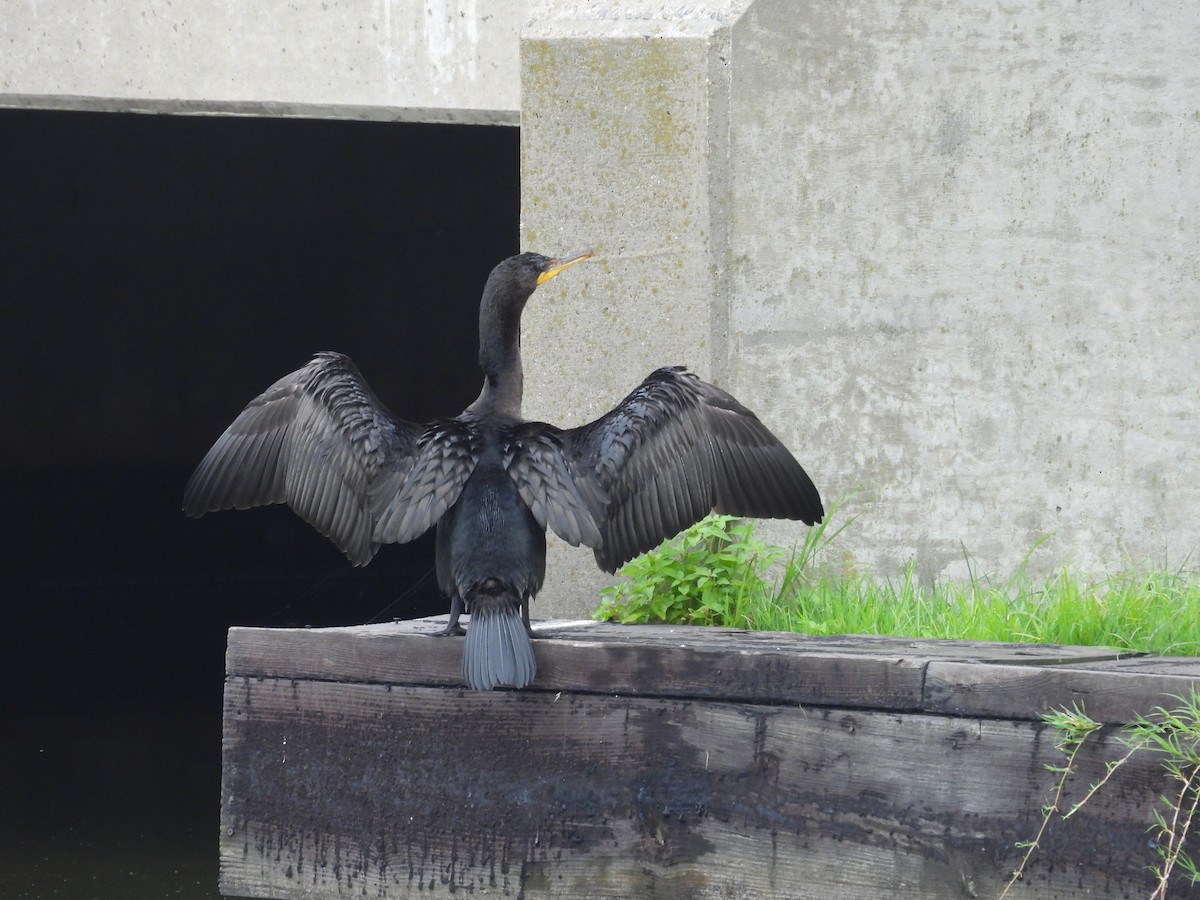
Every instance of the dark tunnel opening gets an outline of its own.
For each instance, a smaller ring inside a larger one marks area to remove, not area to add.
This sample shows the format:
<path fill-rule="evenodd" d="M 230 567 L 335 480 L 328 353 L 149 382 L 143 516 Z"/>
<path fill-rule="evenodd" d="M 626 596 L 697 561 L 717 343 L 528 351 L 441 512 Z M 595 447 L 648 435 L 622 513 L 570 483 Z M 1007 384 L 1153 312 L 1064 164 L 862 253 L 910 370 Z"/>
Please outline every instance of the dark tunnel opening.
<path fill-rule="evenodd" d="M 354 569 L 328 541 L 284 508 L 218 513 L 191 521 L 180 510 L 184 481 L 208 447 L 249 400 L 322 349 L 351 355 L 380 399 L 398 416 L 420 421 L 459 412 L 479 391 L 476 357 L 477 302 L 486 275 L 496 261 L 518 251 L 519 133 L 515 128 L 305 120 L 0 110 L 0 299 L 3 315 L 0 380 L 8 438 L 0 443 L 0 495 L 4 502 L 0 582 L 10 639 L 2 763 L 28 776 L 14 804 L 33 820 L 63 818 L 38 785 L 57 774 L 26 758 L 37 735 L 50 744 L 148 716 L 208 724 L 202 782 L 193 792 L 205 838 L 215 838 L 219 721 L 226 630 L 232 625 L 332 625 L 405 618 L 446 611 L 432 579 L 432 537 L 382 549 L 370 567 Z M 205 840 L 203 861 L 212 872 L 201 896 L 215 896 L 216 841 Z M 172 768 L 150 797 L 174 796 L 178 772 Z M 174 747 L 178 734 L 158 732 L 146 739 Z"/>

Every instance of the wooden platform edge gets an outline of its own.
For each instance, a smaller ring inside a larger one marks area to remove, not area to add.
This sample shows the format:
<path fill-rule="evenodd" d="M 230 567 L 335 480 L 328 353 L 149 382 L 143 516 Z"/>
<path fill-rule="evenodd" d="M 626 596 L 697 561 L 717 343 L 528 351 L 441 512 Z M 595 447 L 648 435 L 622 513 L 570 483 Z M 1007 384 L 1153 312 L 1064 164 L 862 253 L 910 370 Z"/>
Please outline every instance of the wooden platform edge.
<path fill-rule="evenodd" d="M 526 691 L 706 699 L 774 705 L 833 707 L 1039 721 L 1046 712 L 1078 705 L 1103 723 L 1123 724 L 1200 686 L 1200 658 L 1151 657 L 1105 648 L 935 640 L 853 635 L 825 637 L 680 626 L 622 626 L 579 621 L 535 624 L 538 677 Z M 461 639 L 430 637 L 444 619 L 435 618 L 374 625 L 316 629 L 234 627 L 230 630 L 226 668 L 229 677 L 298 679 L 449 688 L 461 687 Z"/>

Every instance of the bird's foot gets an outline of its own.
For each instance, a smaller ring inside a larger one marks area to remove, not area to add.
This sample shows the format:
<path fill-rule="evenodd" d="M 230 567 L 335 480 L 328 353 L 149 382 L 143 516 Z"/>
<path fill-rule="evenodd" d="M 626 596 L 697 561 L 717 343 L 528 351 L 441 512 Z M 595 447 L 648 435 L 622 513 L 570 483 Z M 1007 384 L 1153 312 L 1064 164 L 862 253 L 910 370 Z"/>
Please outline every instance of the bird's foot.
<path fill-rule="evenodd" d="M 464 628 L 456 622 L 452 622 L 447 624 L 444 628 L 429 633 L 429 636 L 439 637 L 452 636 L 463 636 L 467 633 Z"/>

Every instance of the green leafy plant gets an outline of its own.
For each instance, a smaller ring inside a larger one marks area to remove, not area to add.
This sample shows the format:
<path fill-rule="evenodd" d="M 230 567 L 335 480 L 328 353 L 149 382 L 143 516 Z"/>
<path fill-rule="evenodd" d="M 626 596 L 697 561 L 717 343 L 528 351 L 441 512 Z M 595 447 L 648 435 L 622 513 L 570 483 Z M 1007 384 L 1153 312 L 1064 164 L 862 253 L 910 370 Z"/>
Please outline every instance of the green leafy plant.
<path fill-rule="evenodd" d="M 1065 755 L 1066 759 L 1062 765 L 1047 764 L 1046 769 L 1058 775 L 1049 802 L 1042 807 L 1043 815 L 1037 833 L 1031 841 L 1018 843 L 1026 851 L 1000 895 L 1000 900 L 1007 896 L 1015 884 L 1021 879 L 1030 859 L 1039 846 L 1053 817 L 1060 812 L 1063 795 L 1067 782 L 1074 773 L 1075 761 L 1087 738 L 1101 727 L 1100 723 L 1089 717 L 1077 705 L 1071 710 L 1060 710 L 1044 715 L 1043 720 L 1055 729 L 1055 748 Z M 1065 818 L 1074 813 L 1078 805 L 1061 817 Z"/>
<path fill-rule="evenodd" d="M 635 558 L 619 570 L 623 580 L 601 591 L 601 602 L 593 616 L 598 619 L 626 623 L 690 624 L 763 629 L 764 613 L 776 604 L 781 593 L 791 592 L 808 579 L 822 551 L 852 522 L 853 518 L 831 531 L 828 527 L 841 503 L 834 503 L 824 521 L 808 531 L 804 541 L 789 554 L 782 548 L 765 542 L 756 535 L 754 521 L 713 513 L 653 550 Z M 769 569 L 787 555 L 779 585 L 768 580 Z"/>
<path fill-rule="evenodd" d="M 711 515 L 656 549 L 629 562 L 621 571 L 626 580 L 601 591 L 602 600 L 595 617 L 625 623 L 667 623 L 748 627 L 747 610 L 765 601 L 773 591 L 762 574 L 783 551 L 762 541 L 753 535 L 753 524 L 725 515 Z"/>
<path fill-rule="evenodd" d="M 1128 727 L 1132 752 L 1144 749 L 1162 756 L 1162 764 L 1171 781 L 1175 782 L 1175 791 L 1160 796 L 1160 809 L 1155 809 L 1156 848 L 1162 863 L 1152 867 L 1159 881 L 1151 899 L 1165 897 L 1168 881 L 1177 866 L 1193 884 L 1200 880 L 1197 864 L 1183 849 L 1200 802 L 1200 693 L 1194 688 L 1187 699 L 1180 698 L 1180 706 L 1171 710 L 1158 707 L 1150 719 L 1140 718 Z"/>

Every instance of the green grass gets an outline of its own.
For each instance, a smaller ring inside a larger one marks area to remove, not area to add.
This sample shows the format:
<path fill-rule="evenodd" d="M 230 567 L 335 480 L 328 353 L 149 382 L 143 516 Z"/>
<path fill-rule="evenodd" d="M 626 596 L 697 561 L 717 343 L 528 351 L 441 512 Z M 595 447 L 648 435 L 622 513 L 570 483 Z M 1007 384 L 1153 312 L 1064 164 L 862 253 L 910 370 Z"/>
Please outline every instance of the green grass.
<path fill-rule="evenodd" d="M 894 579 L 879 579 L 857 569 L 823 564 L 833 544 L 853 519 L 833 528 L 839 504 L 834 505 L 824 523 L 810 530 L 804 543 L 791 554 L 756 537 L 752 524 L 726 516 L 712 516 L 652 552 L 630 562 L 620 572 L 626 579 L 605 591 L 595 617 L 612 621 L 696 624 L 825 635 L 848 633 L 1101 646 L 1171 655 L 1200 655 L 1200 576 L 1182 567 L 1173 569 L 1134 564 L 1094 577 L 1064 564 L 1042 579 L 1027 575 L 1027 562 L 1043 543 L 1035 545 L 1015 573 L 1001 581 L 977 574 L 973 566 L 967 580 L 921 583 L 913 562 Z"/>

